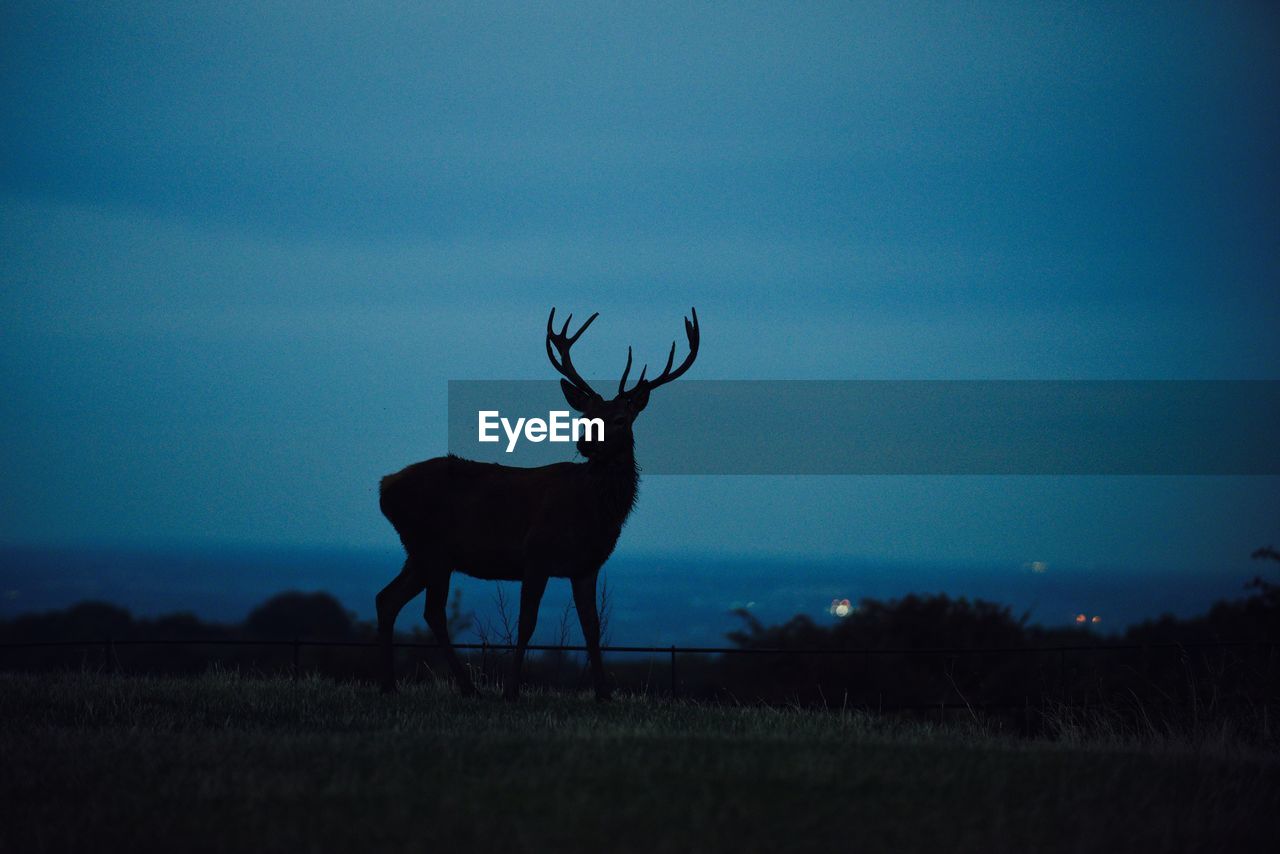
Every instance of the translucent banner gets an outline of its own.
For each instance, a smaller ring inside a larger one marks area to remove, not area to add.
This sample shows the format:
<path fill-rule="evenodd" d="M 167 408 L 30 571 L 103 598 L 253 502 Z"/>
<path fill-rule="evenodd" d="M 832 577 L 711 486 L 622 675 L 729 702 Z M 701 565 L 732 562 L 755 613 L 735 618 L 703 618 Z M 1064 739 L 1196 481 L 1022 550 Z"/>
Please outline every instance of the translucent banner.
<path fill-rule="evenodd" d="M 636 456 L 646 474 L 795 475 L 1279 475 L 1280 381 L 704 381 L 682 380 L 657 390 L 634 426 Z M 449 385 L 449 451 L 462 457 L 523 467 L 581 458 L 572 442 L 573 418 L 556 381 L 497 381 L 452 381 Z M 601 381 L 593 387 L 612 390 L 617 381 Z M 479 441 L 486 426 L 496 441 Z"/>

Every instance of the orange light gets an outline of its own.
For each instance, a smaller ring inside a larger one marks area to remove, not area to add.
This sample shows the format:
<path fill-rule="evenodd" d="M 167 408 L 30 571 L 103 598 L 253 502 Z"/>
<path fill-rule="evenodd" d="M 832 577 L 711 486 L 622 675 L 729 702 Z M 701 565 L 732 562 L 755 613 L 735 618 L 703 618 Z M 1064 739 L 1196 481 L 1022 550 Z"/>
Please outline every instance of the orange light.
<path fill-rule="evenodd" d="M 1101 622 L 1101 617 L 1096 615 L 1091 618 L 1090 622 L 1096 624 Z"/>
<path fill-rule="evenodd" d="M 1085 623 L 1087 619 L 1086 615 L 1082 613 L 1076 615 L 1075 620 L 1076 623 L 1081 624 Z"/>

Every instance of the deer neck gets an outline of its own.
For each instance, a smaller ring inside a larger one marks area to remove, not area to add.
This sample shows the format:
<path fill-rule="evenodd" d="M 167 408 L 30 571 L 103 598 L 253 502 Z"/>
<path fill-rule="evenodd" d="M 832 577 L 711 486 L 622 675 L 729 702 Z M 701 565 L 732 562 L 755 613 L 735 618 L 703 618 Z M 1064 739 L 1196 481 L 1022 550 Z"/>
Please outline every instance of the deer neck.
<path fill-rule="evenodd" d="M 601 460 L 590 460 L 584 465 L 597 514 L 600 518 L 620 530 L 635 503 L 637 496 L 639 472 L 633 448 Z"/>

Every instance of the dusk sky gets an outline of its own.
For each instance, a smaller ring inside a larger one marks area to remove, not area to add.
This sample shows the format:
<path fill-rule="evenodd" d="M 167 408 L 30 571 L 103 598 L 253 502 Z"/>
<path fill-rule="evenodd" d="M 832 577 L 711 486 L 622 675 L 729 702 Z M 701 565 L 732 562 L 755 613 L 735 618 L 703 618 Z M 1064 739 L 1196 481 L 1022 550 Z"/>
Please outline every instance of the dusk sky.
<path fill-rule="evenodd" d="M 702 319 L 702 352 L 688 379 L 1280 379 L 1280 7 L 1267 3 L 1129 5 L 1033 3 L 669 4 L 88 4 L 4 2 L 0 30 L 0 311 L 1 541 L 8 544 L 199 543 L 395 547 L 375 495 L 379 476 L 444 451 L 448 379 L 552 379 L 541 336 L 549 308 L 601 316 L 573 354 L 587 376 L 617 377 L 631 343 L 639 359 L 661 364 L 691 305 Z M 863 557 L 872 559 L 1194 568 L 1247 565 L 1251 549 L 1280 541 L 1280 477 L 674 477 L 647 478 L 619 552 Z M 638 458 L 644 463 L 644 419 L 637 423 Z"/>

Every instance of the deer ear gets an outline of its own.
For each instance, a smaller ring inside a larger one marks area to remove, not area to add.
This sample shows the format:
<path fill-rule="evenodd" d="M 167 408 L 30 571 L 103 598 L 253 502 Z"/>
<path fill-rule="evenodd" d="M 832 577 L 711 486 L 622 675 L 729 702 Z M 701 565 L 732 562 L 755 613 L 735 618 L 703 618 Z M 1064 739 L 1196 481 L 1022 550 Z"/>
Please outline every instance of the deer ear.
<path fill-rule="evenodd" d="M 564 379 L 560 379 L 560 383 L 562 391 L 569 406 L 580 413 L 585 413 L 586 409 L 590 403 L 593 396 L 590 392 L 586 392 L 578 388 Z"/>
<path fill-rule="evenodd" d="M 629 396 L 629 404 L 633 417 L 641 412 L 647 405 L 649 401 L 650 387 L 646 384 L 641 384 L 632 390 Z"/>

